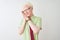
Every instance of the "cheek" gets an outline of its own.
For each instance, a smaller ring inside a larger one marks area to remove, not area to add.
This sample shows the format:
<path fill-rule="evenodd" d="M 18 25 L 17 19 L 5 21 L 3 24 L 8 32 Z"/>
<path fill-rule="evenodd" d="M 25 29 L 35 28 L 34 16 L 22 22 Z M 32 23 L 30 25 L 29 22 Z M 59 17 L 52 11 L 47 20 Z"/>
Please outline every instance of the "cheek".
<path fill-rule="evenodd" d="M 28 16 L 30 14 L 26 12 L 25 15 Z"/>
<path fill-rule="evenodd" d="M 31 11 L 26 11 L 25 14 L 26 16 L 30 16 L 31 15 Z"/>
<path fill-rule="evenodd" d="M 26 16 L 30 16 L 30 13 L 26 13 Z"/>
<path fill-rule="evenodd" d="M 26 12 L 29 14 L 32 12 L 30 10 Z"/>

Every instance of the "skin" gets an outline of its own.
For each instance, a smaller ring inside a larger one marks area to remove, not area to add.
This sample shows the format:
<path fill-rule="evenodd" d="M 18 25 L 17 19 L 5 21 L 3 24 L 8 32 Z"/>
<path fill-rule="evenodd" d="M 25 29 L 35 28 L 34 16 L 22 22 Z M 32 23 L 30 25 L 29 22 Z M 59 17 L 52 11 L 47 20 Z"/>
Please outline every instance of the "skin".
<path fill-rule="evenodd" d="M 21 26 L 21 28 L 19 28 L 19 33 L 20 35 L 23 34 L 26 24 L 27 21 L 33 31 L 34 34 L 38 34 L 40 29 L 40 28 L 35 25 L 31 20 L 31 16 L 33 16 L 33 11 L 32 13 L 33 9 L 30 5 L 28 5 L 26 4 L 23 8 L 22 13 L 24 20 Z M 31 9 L 28 9 L 29 8 Z"/>
<path fill-rule="evenodd" d="M 32 13 L 32 9 L 33 11 L 32 7 L 28 6 L 30 5 L 25 5 L 22 12 L 24 19 L 26 20 L 27 17 L 31 17 L 33 14 Z"/>

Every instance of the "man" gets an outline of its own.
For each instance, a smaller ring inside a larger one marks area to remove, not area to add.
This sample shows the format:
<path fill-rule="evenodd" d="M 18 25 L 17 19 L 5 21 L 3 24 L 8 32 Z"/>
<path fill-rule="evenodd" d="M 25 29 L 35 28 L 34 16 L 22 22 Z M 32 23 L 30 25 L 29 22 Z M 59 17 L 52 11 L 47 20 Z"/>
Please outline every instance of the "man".
<path fill-rule="evenodd" d="M 22 11 L 23 19 L 21 22 L 21 25 L 19 29 L 19 34 L 22 35 L 23 35 L 23 40 L 38 40 L 38 34 L 41 29 L 41 24 L 42 26 L 41 22 L 41 18 L 38 17 L 33 15 L 33 8 L 32 4 L 28 3 L 26 4 L 25 4 Z"/>

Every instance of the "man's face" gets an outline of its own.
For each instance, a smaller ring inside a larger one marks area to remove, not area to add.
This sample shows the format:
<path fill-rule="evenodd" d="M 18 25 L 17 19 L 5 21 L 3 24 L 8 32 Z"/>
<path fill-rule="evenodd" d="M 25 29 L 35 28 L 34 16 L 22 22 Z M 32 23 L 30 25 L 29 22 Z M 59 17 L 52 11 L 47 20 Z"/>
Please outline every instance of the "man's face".
<path fill-rule="evenodd" d="M 32 14 L 32 7 L 28 6 L 30 5 L 25 5 L 22 12 L 27 16 L 31 16 Z"/>

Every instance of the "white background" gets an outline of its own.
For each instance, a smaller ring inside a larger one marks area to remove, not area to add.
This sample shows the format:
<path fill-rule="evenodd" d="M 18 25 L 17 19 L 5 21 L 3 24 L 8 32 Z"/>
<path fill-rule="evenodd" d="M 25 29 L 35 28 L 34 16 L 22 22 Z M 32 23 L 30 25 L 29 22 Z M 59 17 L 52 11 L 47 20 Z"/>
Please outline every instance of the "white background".
<path fill-rule="evenodd" d="M 59 4 L 60 0 L 38 0 L 34 1 L 36 0 L 32 1 L 34 0 L 29 0 L 30 3 L 31 1 L 32 5 L 33 3 L 34 9 L 33 13 L 37 16 L 42 17 L 42 28 L 44 28 L 40 31 L 39 36 L 39 40 L 60 40 L 59 36 L 60 38 L 60 30 L 59 32 L 60 28 L 59 30 L 60 26 L 60 23 L 59 25 L 60 21 L 60 17 L 59 19 L 60 15 L 60 11 L 59 13 L 60 9 L 60 2 Z M 28 0 L 0 0 L 0 40 L 22 40 L 20 36 L 19 34 L 18 36 L 18 31 L 17 33 L 18 28 L 20 25 L 19 26 L 20 22 L 20 21 L 22 17 L 21 10 L 22 6 L 24 3 L 25 2 Z"/>

